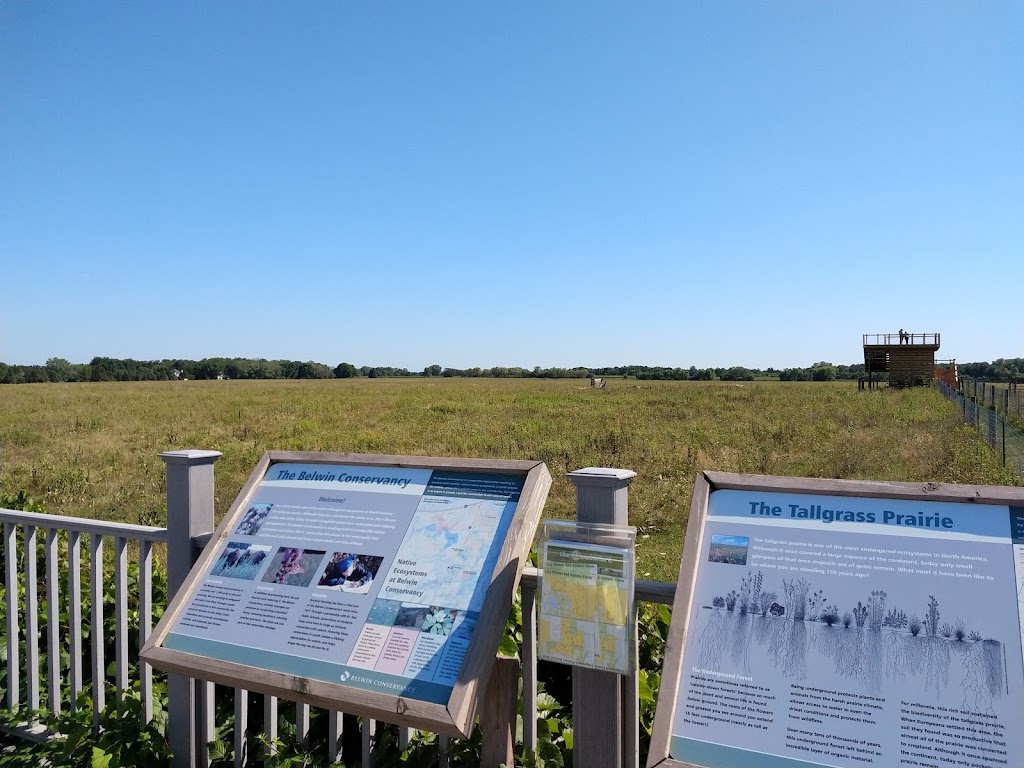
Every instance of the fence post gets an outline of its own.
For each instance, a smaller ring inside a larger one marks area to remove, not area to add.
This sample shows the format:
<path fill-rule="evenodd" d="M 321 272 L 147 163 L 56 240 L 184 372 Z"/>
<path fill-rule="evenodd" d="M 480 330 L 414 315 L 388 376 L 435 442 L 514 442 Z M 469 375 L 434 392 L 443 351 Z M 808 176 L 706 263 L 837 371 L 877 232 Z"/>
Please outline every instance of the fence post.
<path fill-rule="evenodd" d="M 197 553 L 193 542 L 194 536 L 214 531 L 214 463 L 222 454 L 216 451 L 196 450 L 161 452 L 160 457 L 166 465 L 167 481 L 167 588 L 169 601 L 173 597 L 188 575 Z M 191 768 L 196 765 L 195 721 L 196 715 L 193 679 L 175 674 L 168 674 L 168 735 L 172 757 L 171 768 Z"/>
<path fill-rule="evenodd" d="M 624 754 L 624 725 L 632 729 L 636 726 L 636 706 L 627 701 L 627 712 L 623 711 L 622 681 L 619 675 L 610 672 L 573 668 L 574 765 L 582 766 L 622 766 L 624 757 L 628 758 L 630 767 L 635 764 L 635 758 Z M 628 525 L 628 486 L 635 473 L 631 470 L 603 468 L 585 468 L 567 474 L 576 489 L 576 519 L 581 522 Z"/>

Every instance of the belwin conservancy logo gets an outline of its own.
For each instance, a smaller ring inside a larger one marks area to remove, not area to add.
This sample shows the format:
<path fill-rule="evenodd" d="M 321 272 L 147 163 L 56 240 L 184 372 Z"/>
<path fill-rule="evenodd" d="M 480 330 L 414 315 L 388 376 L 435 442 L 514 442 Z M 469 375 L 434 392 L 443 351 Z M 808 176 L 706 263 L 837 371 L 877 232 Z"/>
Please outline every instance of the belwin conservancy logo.
<path fill-rule="evenodd" d="M 359 685 L 378 687 L 409 694 L 415 694 L 417 686 L 409 684 L 378 679 L 353 674 L 347 670 L 342 672 L 339 678 L 341 682 L 352 682 Z"/>

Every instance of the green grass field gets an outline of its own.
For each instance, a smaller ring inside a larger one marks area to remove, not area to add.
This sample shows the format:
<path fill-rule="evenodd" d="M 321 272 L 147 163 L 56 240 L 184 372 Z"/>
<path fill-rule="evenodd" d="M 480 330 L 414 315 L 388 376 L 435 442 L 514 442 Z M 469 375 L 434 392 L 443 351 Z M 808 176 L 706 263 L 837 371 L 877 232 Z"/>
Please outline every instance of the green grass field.
<path fill-rule="evenodd" d="M 609 381 L 606 389 L 593 390 L 580 380 L 347 379 L 339 380 L 12 385 L 0 387 L 0 487 L 9 493 L 25 488 L 53 512 L 160 525 L 164 522 L 164 467 L 156 454 L 167 449 L 200 448 L 223 451 L 217 470 L 217 515 L 223 514 L 264 450 L 275 449 L 541 459 L 555 477 L 545 515 L 567 517 L 574 512 L 574 495 L 564 472 L 587 466 L 623 467 L 638 472 L 630 491 L 631 522 L 640 528 L 639 575 L 674 581 L 695 471 L 706 469 L 804 476 L 1013 485 L 1015 479 L 977 439 L 936 391 L 921 389 L 857 392 L 856 383 L 726 383 Z"/>

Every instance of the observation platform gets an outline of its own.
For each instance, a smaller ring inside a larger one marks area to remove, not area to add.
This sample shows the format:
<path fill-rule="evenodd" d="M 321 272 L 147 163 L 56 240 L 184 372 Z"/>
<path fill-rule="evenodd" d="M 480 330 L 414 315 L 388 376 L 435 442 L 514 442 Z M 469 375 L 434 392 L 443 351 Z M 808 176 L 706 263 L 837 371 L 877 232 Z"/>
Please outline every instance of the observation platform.
<path fill-rule="evenodd" d="M 925 333 L 921 334 L 905 333 L 902 338 L 898 332 L 884 334 L 863 334 L 863 341 L 865 372 L 869 380 L 876 374 L 888 373 L 890 386 L 901 387 L 905 386 L 926 385 L 930 383 L 935 374 L 935 353 L 940 347 L 940 333 Z"/>

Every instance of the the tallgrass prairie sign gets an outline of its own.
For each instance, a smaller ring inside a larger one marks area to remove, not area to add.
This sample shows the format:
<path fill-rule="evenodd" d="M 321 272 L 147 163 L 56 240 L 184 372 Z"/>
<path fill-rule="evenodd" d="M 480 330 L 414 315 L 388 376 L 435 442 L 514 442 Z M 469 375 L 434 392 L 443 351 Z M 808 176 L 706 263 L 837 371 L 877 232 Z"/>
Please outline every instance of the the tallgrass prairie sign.
<path fill-rule="evenodd" d="M 934 766 L 1000 768 L 1024 762 L 1024 669 L 1020 594 L 1024 586 L 1024 489 L 1016 488 L 780 478 L 707 472 L 695 485 L 648 765 L 759 768 Z"/>

